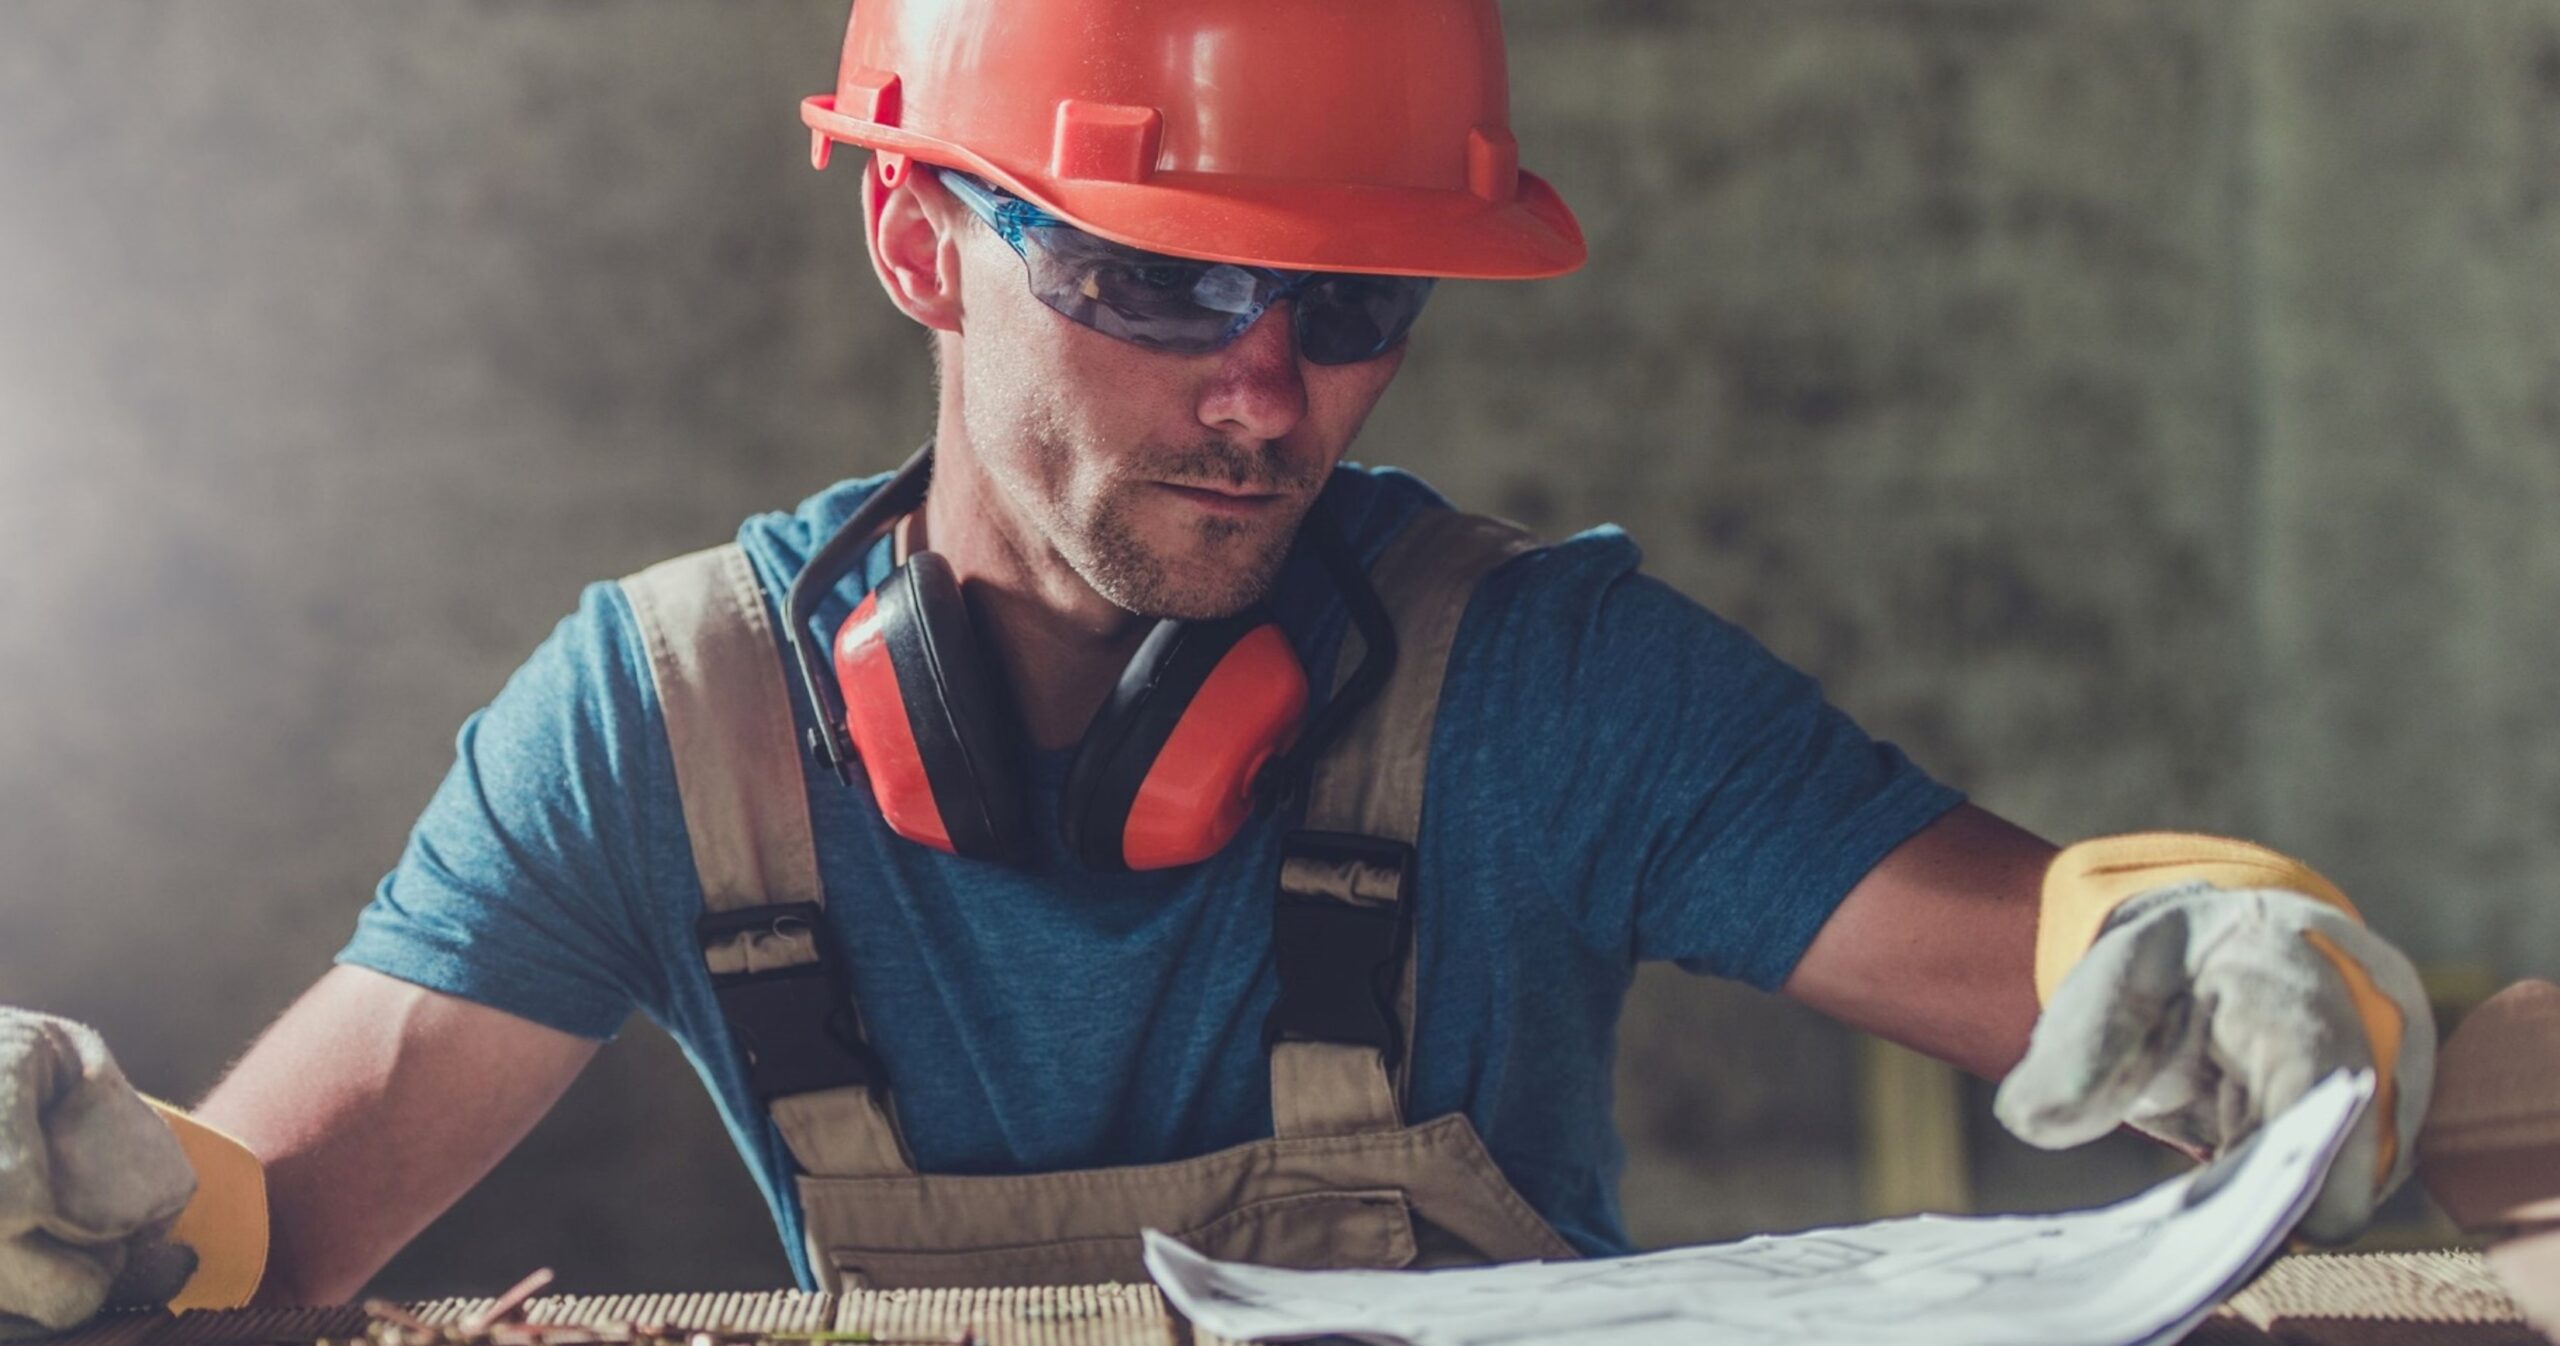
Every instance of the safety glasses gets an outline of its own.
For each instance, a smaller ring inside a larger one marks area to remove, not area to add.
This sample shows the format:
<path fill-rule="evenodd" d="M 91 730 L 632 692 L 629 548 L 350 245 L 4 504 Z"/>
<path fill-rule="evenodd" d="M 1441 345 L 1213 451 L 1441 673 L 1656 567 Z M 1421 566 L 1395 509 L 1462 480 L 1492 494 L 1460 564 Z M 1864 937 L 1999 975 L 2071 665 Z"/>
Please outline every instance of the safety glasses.
<path fill-rule="evenodd" d="M 1183 258 L 1146 251 L 1098 238 L 962 172 L 944 169 L 939 179 L 1023 259 L 1035 298 L 1080 325 L 1142 346 L 1185 354 L 1209 353 L 1230 344 L 1281 299 L 1294 300 L 1294 330 L 1301 357 L 1317 365 L 1347 365 L 1376 358 L 1398 344 L 1418 317 L 1435 283 L 1433 278 L 1284 270 Z"/>

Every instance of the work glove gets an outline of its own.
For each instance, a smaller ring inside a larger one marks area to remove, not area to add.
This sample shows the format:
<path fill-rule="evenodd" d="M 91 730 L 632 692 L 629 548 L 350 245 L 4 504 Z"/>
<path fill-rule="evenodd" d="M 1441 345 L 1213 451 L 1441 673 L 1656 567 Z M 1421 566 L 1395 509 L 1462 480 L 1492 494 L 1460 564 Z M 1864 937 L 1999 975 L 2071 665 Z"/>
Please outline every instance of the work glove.
<path fill-rule="evenodd" d="M 2343 896 L 2310 869 L 2269 850 L 2218 838 L 2146 833 L 2066 849 L 2048 872 L 2039 932 L 2038 977 L 2045 1004 L 2025 1057 L 1999 1087 L 1994 1112 L 2010 1131 L 2040 1148 L 2068 1148 L 2128 1124 L 2203 1158 L 2226 1151 L 2335 1070 L 2371 1068 L 2377 1093 L 2340 1151 L 2299 1230 L 2317 1242 L 2344 1242 L 2368 1224 L 2375 1206 L 2408 1175 L 2433 1076 L 2435 1030 L 2418 976 L 2405 956 L 2365 928 Z"/>
<path fill-rule="evenodd" d="M 0 1007 L 0 1341 L 39 1336 L 73 1327 L 109 1304 L 163 1304 L 183 1287 L 197 1265 L 194 1253 L 165 1236 L 196 1190 L 194 1171 L 171 1128 L 127 1081 L 98 1035 L 84 1025 L 24 1010 Z"/>

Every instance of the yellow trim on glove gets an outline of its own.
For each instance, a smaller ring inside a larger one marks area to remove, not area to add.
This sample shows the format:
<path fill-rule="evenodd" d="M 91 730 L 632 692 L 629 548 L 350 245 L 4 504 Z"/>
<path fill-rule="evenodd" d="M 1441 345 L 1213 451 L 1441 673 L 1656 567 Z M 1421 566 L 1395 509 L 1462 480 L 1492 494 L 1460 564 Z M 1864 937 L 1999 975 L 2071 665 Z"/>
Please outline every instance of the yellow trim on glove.
<path fill-rule="evenodd" d="M 2398 1158 L 2396 1068 L 2405 1030 L 2404 1016 L 2398 1005 L 2375 984 L 2369 971 L 2320 930 L 2305 930 L 2302 937 L 2336 966 L 2348 988 L 2376 1064 L 2375 1091 L 2371 1106 L 2380 1123 L 2377 1131 L 2376 1186 L 2386 1182 Z"/>
<path fill-rule="evenodd" d="M 2140 894 L 2181 883 L 2202 881 L 2221 889 L 2282 889 L 2325 901 L 2362 925 L 2362 917 L 2339 889 L 2302 862 L 2256 844 L 2202 834 L 2138 833 L 2082 841 L 2060 852 L 2049 865 L 2043 882 L 2035 954 L 2035 977 L 2039 1003 L 2047 1002 L 2120 904 Z M 2374 981 L 2369 970 L 2318 931 L 2305 931 L 2305 939 L 2337 968 L 2348 990 L 2376 1066 L 2377 1184 L 2386 1180 L 2398 1157 L 2396 1070 L 2405 1028 L 2403 1011 Z"/>
<path fill-rule="evenodd" d="M 145 1097 L 175 1134 L 197 1176 L 197 1191 L 169 1233 L 171 1238 L 192 1248 L 199 1259 L 195 1273 L 169 1304 L 172 1309 L 240 1308 L 248 1304 L 262 1280 L 269 1250 L 270 1223 L 262 1163 L 244 1144 L 169 1104 Z"/>
<path fill-rule="evenodd" d="M 2035 979 L 2039 1003 L 2047 1003 L 2116 908 L 2134 896 L 2179 883 L 2201 880 L 2222 889 L 2275 888 L 2298 892 L 2330 903 L 2362 923 L 2354 907 L 2334 885 L 2299 861 L 2252 843 L 2201 834 L 2155 832 L 2129 834 L 2083 841 L 2061 851 L 2048 866 L 2043 883 L 2035 955 Z"/>

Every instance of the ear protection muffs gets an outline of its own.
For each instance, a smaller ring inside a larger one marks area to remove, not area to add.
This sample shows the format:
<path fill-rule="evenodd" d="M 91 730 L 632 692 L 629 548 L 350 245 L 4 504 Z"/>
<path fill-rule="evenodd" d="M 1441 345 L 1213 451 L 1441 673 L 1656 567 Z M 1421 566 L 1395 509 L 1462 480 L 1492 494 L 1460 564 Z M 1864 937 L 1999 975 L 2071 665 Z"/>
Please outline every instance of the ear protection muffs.
<path fill-rule="evenodd" d="M 1032 851 L 1019 729 L 1010 690 L 984 642 L 949 563 L 929 551 L 912 554 L 845 622 L 832 645 L 832 679 L 819 675 L 802 640 L 814 602 L 893 521 L 921 503 L 930 447 L 860 508 L 794 583 L 788 604 L 789 633 L 821 725 L 810 746 L 850 784 L 850 759 L 859 761 L 885 819 L 898 835 L 959 855 L 1025 865 Z M 1307 678 L 1282 630 L 1258 607 L 1235 617 L 1199 622 L 1163 621 L 1146 637 L 1080 741 L 1064 784 L 1060 812 L 1065 844 L 1089 867 L 1106 870 L 1167 868 L 1205 860 L 1233 837 L 1257 805 L 1284 795 L 1301 759 L 1294 750 L 1310 698 Z"/>
<path fill-rule="evenodd" d="M 859 605 L 839 633 L 834 658 L 847 709 L 848 730 L 886 820 L 896 833 L 946 851 L 1022 865 L 1029 855 L 1028 823 L 1012 699 L 997 666 L 983 654 L 955 574 L 942 556 L 924 551 L 911 557 Z"/>

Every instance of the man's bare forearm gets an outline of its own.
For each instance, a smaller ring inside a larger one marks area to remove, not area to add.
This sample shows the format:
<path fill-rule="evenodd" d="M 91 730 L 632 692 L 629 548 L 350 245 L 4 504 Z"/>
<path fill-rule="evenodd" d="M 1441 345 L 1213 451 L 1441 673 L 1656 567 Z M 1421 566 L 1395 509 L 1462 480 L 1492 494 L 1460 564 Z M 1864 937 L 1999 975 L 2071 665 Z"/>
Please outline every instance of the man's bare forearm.
<path fill-rule="evenodd" d="M 248 1145 L 266 1167 L 272 1230 L 267 1274 L 256 1299 L 260 1304 L 335 1303 L 351 1297 L 395 1254 L 491 1169 L 557 1100 L 599 1044 L 360 968 L 338 967 L 322 978 L 265 1032 L 195 1112 Z"/>
<path fill-rule="evenodd" d="M 2032 976 L 2041 879 L 2056 847 L 1972 804 L 1962 805 L 1895 848 L 1843 901 L 1783 988 L 1786 993 L 1842 1021 L 1912 1047 L 1986 1078 L 1999 1078 L 2023 1055 L 2038 1009 Z"/>

